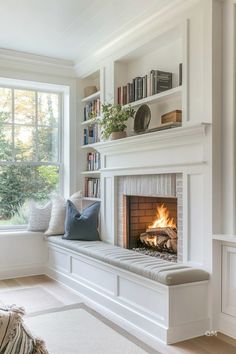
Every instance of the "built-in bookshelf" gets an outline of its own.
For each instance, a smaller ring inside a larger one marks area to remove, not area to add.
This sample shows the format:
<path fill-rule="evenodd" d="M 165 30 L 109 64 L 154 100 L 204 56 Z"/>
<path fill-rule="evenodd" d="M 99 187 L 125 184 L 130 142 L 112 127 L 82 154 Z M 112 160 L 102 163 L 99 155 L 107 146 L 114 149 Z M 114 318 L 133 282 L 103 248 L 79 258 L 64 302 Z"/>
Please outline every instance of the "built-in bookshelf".
<path fill-rule="evenodd" d="M 84 88 L 86 85 L 95 84 L 99 90 L 88 97 L 81 97 L 81 103 L 83 110 L 80 121 L 83 134 L 81 141 L 81 149 L 83 157 L 83 169 L 82 173 L 84 184 L 85 198 L 90 198 L 86 200 L 100 200 L 99 191 L 96 195 L 97 186 L 100 175 L 100 164 L 94 168 L 88 167 L 88 156 L 95 156 L 96 151 L 102 143 L 103 146 L 107 142 L 100 142 L 100 132 L 97 126 L 92 124 L 91 113 L 100 117 L 101 111 L 101 102 L 110 102 L 119 103 L 125 106 L 131 106 L 136 110 L 143 104 L 147 104 L 151 112 L 151 119 L 149 127 L 150 131 L 155 130 L 175 129 L 181 126 L 181 122 L 164 125 L 161 117 L 167 113 L 174 111 L 183 111 L 183 104 L 186 87 L 184 80 L 184 74 L 185 66 L 183 48 L 183 29 L 180 24 L 160 35 L 139 47 L 114 60 L 112 64 L 113 69 L 105 71 L 101 68 L 96 72 L 81 80 Z M 136 135 L 134 131 L 134 122 L 131 118 L 128 123 L 127 132 L 128 137 Z M 134 93 L 134 97 L 130 97 L 131 91 L 128 93 L 132 84 L 140 91 Z M 88 181 L 93 191 L 88 191 Z M 91 186 L 94 182 L 95 186 Z"/>
<path fill-rule="evenodd" d="M 121 57 L 114 62 L 114 89 L 113 93 L 115 103 L 119 103 L 132 106 L 135 110 L 142 104 L 147 104 L 151 112 L 151 119 L 149 128 L 153 129 L 161 125 L 161 116 L 169 112 L 176 110 L 182 110 L 182 83 L 184 70 L 183 35 L 181 26 L 176 26 L 132 51 Z M 133 120 L 131 119 L 129 123 L 127 131 L 128 135 L 132 135 L 133 127 Z"/>
<path fill-rule="evenodd" d="M 80 121 L 82 136 L 82 156 L 81 160 L 83 167 L 81 174 L 83 177 L 83 190 L 84 200 L 89 202 L 100 201 L 100 156 L 98 152 L 94 150 L 92 144 L 100 141 L 100 133 L 98 127 L 98 125 L 93 123 L 93 117 L 100 117 L 101 111 L 101 102 L 100 79 L 100 70 L 99 70 L 89 75 L 81 80 L 82 91 L 80 115 Z M 84 97 L 84 89 L 89 86 L 96 86 L 97 91 L 88 96 Z"/>

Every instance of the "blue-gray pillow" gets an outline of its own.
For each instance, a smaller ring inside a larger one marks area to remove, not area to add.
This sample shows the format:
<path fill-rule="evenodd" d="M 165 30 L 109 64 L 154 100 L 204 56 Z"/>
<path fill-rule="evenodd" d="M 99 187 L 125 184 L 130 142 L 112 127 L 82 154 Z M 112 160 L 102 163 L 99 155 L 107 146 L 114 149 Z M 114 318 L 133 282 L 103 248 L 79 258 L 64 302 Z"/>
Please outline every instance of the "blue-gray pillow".
<path fill-rule="evenodd" d="M 94 203 L 85 209 L 81 212 L 78 211 L 73 203 L 69 199 L 67 202 L 66 209 L 65 232 L 63 239 L 74 240 L 95 241 L 99 240 L 99 234 L 97 229 L 98 227 L 98 218 L 100 206 L 99 202 Z"/>

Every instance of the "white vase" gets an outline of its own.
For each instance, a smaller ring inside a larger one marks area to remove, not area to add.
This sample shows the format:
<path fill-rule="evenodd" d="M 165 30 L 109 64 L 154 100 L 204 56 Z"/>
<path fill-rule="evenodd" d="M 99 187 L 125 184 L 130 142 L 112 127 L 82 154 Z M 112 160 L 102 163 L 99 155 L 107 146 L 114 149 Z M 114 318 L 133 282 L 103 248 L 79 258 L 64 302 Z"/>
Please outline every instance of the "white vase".
<path fill-rule="evenodd" d="M 127 135 L 126 131 L 121 131 L 117 132 L 112 132 L 109 137 L 109 140 L 115 140 L 127 137 Z"/>

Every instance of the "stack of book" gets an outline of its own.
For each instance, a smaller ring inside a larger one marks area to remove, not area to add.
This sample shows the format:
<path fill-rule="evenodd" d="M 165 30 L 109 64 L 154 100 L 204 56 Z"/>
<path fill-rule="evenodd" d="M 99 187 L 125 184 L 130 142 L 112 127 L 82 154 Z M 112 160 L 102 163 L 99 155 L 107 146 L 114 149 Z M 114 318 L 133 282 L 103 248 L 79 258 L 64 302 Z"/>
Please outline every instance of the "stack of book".
<path fill-rule="evenodd" d="M 146 75 L 142 77 L 137 77 L 132 80 L 132 82 L 124 86 L 117 88 L 117 103 L 123 105 L 142 99 L 148 96 L 154 95 L 156 94 L 172 88 L 172 73 L 158 70 L 151 70 L 149 75 Z"/>
<path fill-rule="evenodd" d="M 85 197 L 94 198 L 100 198 L 100 179 L 98 178 L 93 178 L 87 177 L 89 178 L 85 178 Z"/>
<path fill-rule="evenodd" d="M 99 138 L 98 125 L 96 124 L 93 125 L 86 128 L 84 128 L 84 145 L 92 144 L 98 142 L 99 142 Z"/>
<path fill-rule="evenodd" d="M 97 100 L 94 100 L 85 105 L 84 110 L 84 121 L 85 121 L 89 120 L 92 116 L 100 116 L 101 110 L 101 106 L 100 99 L 95 99 Z"/>
<path fill-rule="evenodd" d="M 87 153 L 87 170 L 90 171 L 95 171 L 100 169 L 100 154 L 97 152 L 91 152 Z"/>

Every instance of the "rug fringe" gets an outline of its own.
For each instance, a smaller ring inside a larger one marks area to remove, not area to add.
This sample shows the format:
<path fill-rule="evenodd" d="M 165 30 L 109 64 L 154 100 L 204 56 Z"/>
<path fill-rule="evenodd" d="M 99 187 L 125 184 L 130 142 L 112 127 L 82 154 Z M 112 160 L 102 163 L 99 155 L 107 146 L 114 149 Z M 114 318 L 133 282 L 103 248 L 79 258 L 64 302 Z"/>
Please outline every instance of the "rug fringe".
<path fill-rule="evenodd" d="M 44 341 L 39 339 L 35 339 L 34 342 L 34 349 L 32 354 L 49 354 L 49 353 L 46 348 L 45 346 L 45 342 Z"/>
<path fill-rule="evenodd" d="M 2 308 L 1 306 L 0 311 L 1 309 L 5 311 L 10 311 L 18 314 L 22 316 L 25 315 L 25 309 L 22 307 L 17 306 L 16 304 L 11 304 L 13 305 L 4 305 Z"/>

